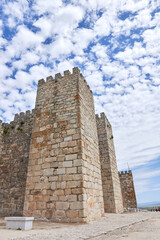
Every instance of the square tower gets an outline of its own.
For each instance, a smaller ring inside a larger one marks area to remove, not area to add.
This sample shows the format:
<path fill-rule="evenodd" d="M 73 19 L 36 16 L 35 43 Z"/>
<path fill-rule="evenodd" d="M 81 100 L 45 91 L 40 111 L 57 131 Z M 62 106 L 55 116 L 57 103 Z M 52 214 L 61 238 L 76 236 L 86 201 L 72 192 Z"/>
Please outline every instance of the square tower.
<path fill-rule="evenodd" d="M 128 171 L 123 172 L 125 171 L 123 171 L 119 172 L 119 174 L 121 186 L 123 201 L 123 206 L 125 210 L 132 209 L 137 209 L 137 203 L 135 191 L 133 178 L 132 171 L 130 170 Z"/>
<path fill-rule="evenodd" d="M 105 212 L 112 213 L 119 213 L 123 212 L 123 205 L 121 189 L 120 183 L 117 166 L 115 151 L 113 139 L 112 127 L 104 113 L 101 113 L 101 116 L 96 115 L 97 127 L 99 143 L 99 150 L 101 166 L 102 176 L 103 195 L 104 199 L 104 208 Z"/>
<path fill-rule="evenodd" d="M 89 87 L 83 77 L 78 68 L 74 68 L 72 74 L 68 71 L 64 71 L 64 77 L 59 74 L 55 74 L 55 79 L 48 77 L 45 83 L 43 79 L 39 81 L 35 109 L 35 117 L 33 123 L 27 178 L 26 187 L 24 209 L 23 214 L 26 216 L 33 216 L 40 219 L 50 219 L 57 222 L 87 222 L 91 220 L 99 219 L 104 213 L 103 194 L 102 189 L 101 170 L 99 156 L 98 138 L 97 133 L 95 114 L 94 108 L 93 95 Z"/>

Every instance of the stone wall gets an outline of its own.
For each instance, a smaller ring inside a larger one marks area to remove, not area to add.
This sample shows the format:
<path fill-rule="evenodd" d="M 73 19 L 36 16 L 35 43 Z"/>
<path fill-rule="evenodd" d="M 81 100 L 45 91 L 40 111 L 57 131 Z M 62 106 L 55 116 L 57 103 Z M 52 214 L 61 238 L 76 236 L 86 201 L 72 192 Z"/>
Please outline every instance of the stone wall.
<path fill-rule="evenodd" d="M 135 191 L 134 187 L 134 183 L 132 174 L 131 170 L 123 172 L 119 172 L 119 174 L 121 185 L 123 201 L 123 205 L 125 209 L 132 208 L 137 208 L 137 203 Z"/>
<path fill-rule="evenodd" d="M 96 115 L 97 124 L 97 128 L 99 141 L 100 163 L 101 161 L 102 182 L 103 190 L 104 202 L 104 206 L 105 212 L 116 213 L 123 212 L 123 206 L 121 189 L 117 166 L 115 151 L 114 146 L 112 129 L 111 125 L 103 112 L 100 116 Z"/>
<path fill-rule="evenodd" d="M 9 124 L 0 122 L 0 216 L 17 216 L 22 215 L 23 209 L 25 188 L 26 182 L 26 175 L 27 171 L 29 154 L 29 150 L 31 135 L 34 112 L 27 111 L 24 115 L 24 113 L 16 114 L 14 120 Z"/>
<path fill-rule="evenodd" d="M 93 96 L 92 92 L 81 74 L 79 82 L 80 112 L 81 121 L 80 119 L 81 126 L 80 131 L 81 129 L 82 152 L 82 165 L 83 187 L 83 196 L 82 194 L 84 205 L 84 217 L 87 218 L 87 221 L 97 220 L 104 215 L 103 191 L 102 189 L 101 168 L 99 156 L 99 149 L 96 122 L 94 104 Z"/>
<path fill-rule="evenodd" d="M 59 74 L 55 74 L 55 79 L 48 77 L 46 82 L 43 80 L 39 80 L 35 110 L 37 115 L 34 119 L 28 170 L 24 209 L 24 216 L 33 216 L 36 218 L 51 219 L 57 222 L 86 222 L 90 220 L 99 218 L 103 213 L 103 205 L 101 181 L 98 155 L 98 145 L 96 132 L 89 135 L 83 124 L 94 115 L 93 96 L 82 77 L 78 68 L 74 68 L 72 75 L 69 71 L 65 71 L 63 77 Z M 96 131 L 95 116 L 91 122 L 90 128 Z M 91 171 L 87 168 L 95 166 L 90 177 L 88 176 Z M 86 139 L 83 137 L 86 133 Z M 91 138 L 93 135 L 94 139 Z"/>
<path fill-rule="evenodd" d="M 122 173 L 118 174 L 112 131 L 110 124 L 104 113 L 95 117 L 93 94 L 83 77 L 78 68 L 73 68 L 73 72 L 65 71 L 63 76 L 59 73 L 55 75 L 55 80 L 52 76 L 39 80 L 36 99 L 35 110 L 31 112 L 16 114 L 14 121 L 9 124 L 0 122 L 0 216 L 14 216 L 16 215 L 33 216 L 38 219 L 49 219 L 56 222 L 87 222 L 99 219 L 106 212 L 123 212 L 123 202 L 125 207 L 135 207 L 136 203 L 132 174 L 130 172 L 126 174 Z"/>

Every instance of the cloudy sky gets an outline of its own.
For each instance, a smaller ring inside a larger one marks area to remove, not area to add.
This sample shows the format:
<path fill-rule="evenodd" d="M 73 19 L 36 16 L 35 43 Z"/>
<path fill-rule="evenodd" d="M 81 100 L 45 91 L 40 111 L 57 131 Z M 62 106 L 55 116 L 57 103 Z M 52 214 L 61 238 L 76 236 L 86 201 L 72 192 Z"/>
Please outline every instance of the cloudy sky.
<path fill-rule="evenodd" d="M 105 112 L 113 127 L 116 151 L 119 170 L 125 170 L 129 168 L 133 170 L 138 202 L 160 201 L 160 0 L 65 0 L 0 0 L 0 114 L 0 118 L 4 121 L 12 121 L 15 113 L 34 108 L 37 84 L 38 80 L 54 74 L 78 66 L 83 74 L 94 93 L 96 113 Z"/>

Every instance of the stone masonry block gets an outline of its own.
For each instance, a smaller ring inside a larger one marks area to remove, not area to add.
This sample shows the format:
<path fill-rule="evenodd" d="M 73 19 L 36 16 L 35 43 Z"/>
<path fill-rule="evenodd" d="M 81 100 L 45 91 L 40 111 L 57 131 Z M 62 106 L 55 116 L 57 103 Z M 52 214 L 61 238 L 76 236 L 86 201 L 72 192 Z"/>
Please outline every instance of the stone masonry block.
<path fill-rule="evenodd" d="M 56 202 L 56 209 L 59 210 L 65 210 L 69 209 L 69 203 L 67 202 Z"/>
<path fill-rule="evenodd" d="M 59 168 L 58 170 L 57 168 L 57 173 L 58 175 L 65 174 L 65 170 L 66 172 L 65 168 Z"/>
<path fill-rule="evenodd" d="M 67 160 L 73 160 L 77 159 L 77 154 L 68 154 L 70 155 L 66 155 L 65 158 Z"/>
<path fill-rule="evenodd" d="M 72 202 L 74 203 L 70 203 L 70 209 L 73 210 L 79 210 L 83 209 L 83 202 Z"/>
<path fill-rule="evenodd" d="M 72 161 L 64 161 L 63 164 L 64 169 L 65 168 L 72 167 Z"/>

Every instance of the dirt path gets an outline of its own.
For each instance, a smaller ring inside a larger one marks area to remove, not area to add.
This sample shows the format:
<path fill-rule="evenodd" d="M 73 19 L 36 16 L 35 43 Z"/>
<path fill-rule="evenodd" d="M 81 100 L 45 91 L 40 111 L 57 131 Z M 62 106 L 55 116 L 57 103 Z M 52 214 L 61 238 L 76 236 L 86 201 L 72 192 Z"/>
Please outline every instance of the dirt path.
<path fill-rule="evenodd" d="M 155 240 L 153 239 L 160 240 L 160 213 L 147 213 L 139 212 L 141 213 L 119 214 L 106 214 L 104 218 L 99 221 L 88 224 L 60 224 L 48 222 L 39 222 L 35 221 L 33 229 L 28 231 L 9 230 L 5 229 L 5 223 L 3 219 L 0 219 L 0 240 L 63 240 L 80 240 L 84 239 L 93 240 L 127 240 Z"/>

